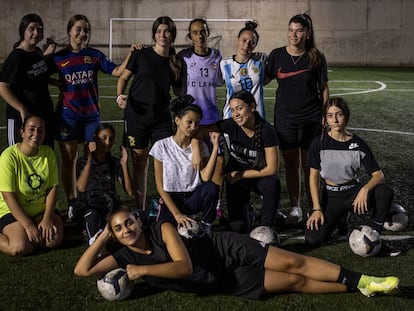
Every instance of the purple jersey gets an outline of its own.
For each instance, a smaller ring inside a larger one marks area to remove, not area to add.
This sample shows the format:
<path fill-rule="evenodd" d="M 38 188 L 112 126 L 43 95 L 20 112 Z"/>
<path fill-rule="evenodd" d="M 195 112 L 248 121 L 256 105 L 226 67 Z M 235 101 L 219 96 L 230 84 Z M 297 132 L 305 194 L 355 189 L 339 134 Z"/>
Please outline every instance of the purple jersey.
<path fill-rule="evenodd" d="M 216 96 L 216 86 L 224 84 L 220 71 L 220 67 L 219 65 L 222 58 L 220 52 L 216 49 L 209 49 L 208 55 L 203 56 L 196 54 L 192 47 L 184 50 L 180 51 L 179 55 L 184 59 L 186 65 L 187 77 L 187 94 L 192 95 L 195 99 L 194 103 L 200 106 L 203 112 L 203 117 L 200 124 L 205 125 L 214 123 L 220 120 L 220 116 Z"/>
<path fill-rule="evenodd" d="M 111 75 L 117 65 L 109 60 L 103 53 L 98 50 L 89 47 L 83 49 L 77 53 L 73 52 L 68 48 L 57 52 L 53 57 L 53 62 L 55 66 L 55 71 L 60 73 L 61 77 L 64 82 L 63 100 L 61 104 L 65 110 L 70 112 L 77 116 L 83 117 L 86 116 L 90 117 L 99 115 L 99 106 L 98 83 L 97 78 L 99 70 Z"/>

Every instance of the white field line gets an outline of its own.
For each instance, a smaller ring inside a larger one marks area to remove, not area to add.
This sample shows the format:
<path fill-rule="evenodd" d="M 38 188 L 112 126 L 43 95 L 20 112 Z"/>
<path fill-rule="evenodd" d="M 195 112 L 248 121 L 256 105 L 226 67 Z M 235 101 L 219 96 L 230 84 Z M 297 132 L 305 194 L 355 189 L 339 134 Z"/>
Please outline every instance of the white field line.
<path fill-rule="evenodd" d="M 409 135 L 414 136 L 414 133 L 410 132 L 395 131 L 391 130 L 373 129 L 363 128 L 359 128 L 349 127 L 349 129 L 356 130 L 371 132 L 387 133 L 392 134 L 405 135 Z"/>
<path fill-rule="evenodd" d="M 414 236 L 412 235 L 381 235 L 381 239 L 391 241 L 400 241 L 414 239 Z M 298 240 L 305 240 L 305 239 L 304 235 L 300 235 L 296 236 L 295 235 L 278 233 L 279 238 L 282 239 L 287 240 L 285 239 Z"/>
<path fill-rule="evenodd" d="M 387 89 L 387 85 L 383 82 L 379 81 L 353 80 L 334 80 L 329 82 L 332 83 L 368 83 L 372 82 L 377 83 L 380 87 L 373 89 L 367 89 L 363 90 L 350 88 L 331 88 L 331 90 L 346 90 L 351 91 L 346 93 L 340 93 L 332 94 L 332 96 L 336 96 L 349 95 L 369 93 L 381 91 Z M 404 135 L 414 135 L 414 133 L 397 131 L 385 130 L 378 129 L 358 128 L 350 128 L 350 129 L 375 132 L 386 133 Z M 391 83 L 405 83 L 409 82 L 410 83 L 414 81 L 385 81 Z M 100 98 L 107 99 L 115 99 L 117 96 L 100 96 Z M 117 123 L 124 122 L 121 120 L 105 120 L 106 122 L 110 122 Z M 117 80 L 109 77 L 110 78 L 100 78 L 100 80 Z M 100 88 L 112 88 L 115 86 L 104 86 L 100 85 Z M 265 100 L 270 100 L 275 97 L 265 97 Z M 218 97 L 219 100 L 224 100 L 224 97 Z M 412 91 L 414 90 L 408 89 L 404 89 L 404 91 Z M 398 88 L 392 91 L 400 91 Z M 52 97 L 57 97 L 57 95 L 53 94 Z M 5 129 L 5 127 L 0 127 L 0 129 Z"/>

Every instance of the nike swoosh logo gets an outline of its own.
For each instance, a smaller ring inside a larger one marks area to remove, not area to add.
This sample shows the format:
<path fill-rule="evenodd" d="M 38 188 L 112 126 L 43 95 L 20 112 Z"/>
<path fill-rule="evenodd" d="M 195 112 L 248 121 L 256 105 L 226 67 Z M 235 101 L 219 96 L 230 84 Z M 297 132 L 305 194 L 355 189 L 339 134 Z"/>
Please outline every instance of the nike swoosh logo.
<path fill-rule="evenodd" d="M 61 67 L 63 67 L 67 66 L 70 62 L 71 61 L 67 61 L 62 63 L 61 62 Z"/>
<path fill-rule="evenodd" d="M 309 71 L 309 69 L 305 69 L 296 71 L 290 72 L 285 73 L 281 72 L 281 68 L 278 68 L 277 74 L 277 78 L 279 79 L 283 79 L 288 78 L 293 76 L 298 75 L 304 72 Z"/>

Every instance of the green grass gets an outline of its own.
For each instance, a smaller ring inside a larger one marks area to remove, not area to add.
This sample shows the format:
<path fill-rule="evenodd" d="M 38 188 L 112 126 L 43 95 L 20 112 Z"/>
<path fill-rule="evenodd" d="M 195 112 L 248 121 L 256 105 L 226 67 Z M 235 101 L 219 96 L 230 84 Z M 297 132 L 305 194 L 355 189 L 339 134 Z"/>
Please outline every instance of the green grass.
<path fill-rule="evenodd" d="M 396 258 L 362 258 L 353 254 L 346 243 L 331 244 L 307 253 L 311 255 L 326 259 L 353 269 L 376 275 L 398 275 L 401 279 L 401 291 L 398 295 L 367 298 L 357 293 L 322 295 L 294 294 L 280 294 L 263 301 L 248 301 L 226 296 L 213 296 L 205 297 L 168 291 L 161 292 L 147 288 L 143 282 L 136 282 L 134 293 L 129 299 L 119 302 L 106 302 L 97 291 L 94 278 L 78 278 L 73 275 L 73 268 L 77 260 L 85 248 L 84 243 L 69 235 L 61 249 L 49 252 L 40 252 L 32 256 L 15 258 L 0 254 L 0 310 L 131 310 L 304 310 L 411 310 L 414 296 L 413 239 L 404 239 L 396 242 L 404 251 L 404 255 Z M 349 102 L 351 109 L 351 120 L 349 125 L 353 132 L 363 137 L 374 152 L 387 177 L 388 184 L 395 190 L 395 200 L 403 205 L 409 212 L 409 226 L 404 232 L 396 233 L 402 236 L 413 236 L 414 176 L 414 70 L 399 68 L 333 68 L 329 74 L 331 95 L 346 93 L 343 97 Z M 101 98 L 103 120 L 122 120 L 122 112 L 117 106 L 114 99 L 116 79 L 106 76 L 100 76 Z M 278 231 L 283 234 L 283 247 L 299 252 L 304 252 L 302 241 L 293 237 L 303 235 L 302 226 L 289 227 L 285 225 L 277 227 Z M 272 82 L 265 90 L 267 115 L 270 122 L 273 117 L 273 106 L 276 83 Z M 281 162 L 282 197 L 281 208 L 287 210 L 288 206 L 283 173 L 285 168 Z M 122 137 L 122 127 L 120 123 L 115 123 L 117 134 L 116 143 L 119 147 Z M 60 190 L 58 208 L 65 213 L 66 200 Z M 6 146 L 5 130 L 0 128 L 0 150 Z M 148 195 L 155 193 L 152 175 L 150 174 Z M 385 89 L 374 92 L 350 94 L 379 88 L 385 84 Z M 221 87 L 218 92 L 222 102 L 226 91 Z M 0 114 L 4 116 L 4 103 L 0 100 Z M 360 222 L 360 218 L 353 216 L 350 221 L 354 223 Z M 5 126 L 5 117 L 0 119 L 0 126 Z M 57 93 L 52 89 L 52 95 Z"/>

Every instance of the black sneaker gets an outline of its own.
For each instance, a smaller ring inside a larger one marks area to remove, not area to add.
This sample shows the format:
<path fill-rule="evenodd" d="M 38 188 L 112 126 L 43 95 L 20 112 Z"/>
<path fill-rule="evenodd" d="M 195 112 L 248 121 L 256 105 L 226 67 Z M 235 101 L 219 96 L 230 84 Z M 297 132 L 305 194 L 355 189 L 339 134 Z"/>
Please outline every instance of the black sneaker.
<path fill-rule="evenodd" d="M 400 255 L 401 254 L 401 250 L 398 249 L 389 244 L 387 241 L 382 240 L 381 248 L 378 255 L 380 256 L 384 256 L 395 257 Z"/>

